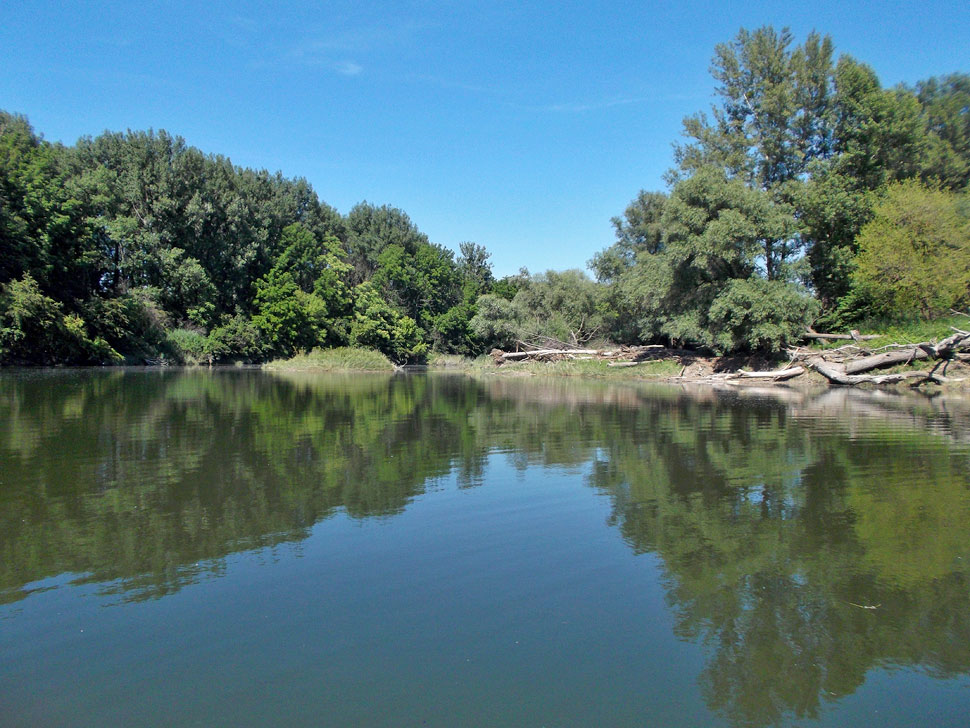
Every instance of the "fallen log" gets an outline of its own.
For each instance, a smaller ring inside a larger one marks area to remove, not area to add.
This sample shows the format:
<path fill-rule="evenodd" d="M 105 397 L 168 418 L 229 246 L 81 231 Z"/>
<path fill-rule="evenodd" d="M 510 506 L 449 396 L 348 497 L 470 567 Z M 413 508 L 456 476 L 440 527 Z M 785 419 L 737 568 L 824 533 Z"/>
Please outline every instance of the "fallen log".
<path fill-rule="evenodd" d="M 934 345 L 919 344 L 918 346 L 925 349 L 928 346 L 933 355 L 939 358 L 951 358 L 958 353 L 958 351 L 970 345 L 970 332 L 963 331 L 958 329 L 953 329 L 956 333 L 942 340 L 938 343 Z"/>
<path fill-rule="evenodd" d="M 921 371 L 913 371 L 881 375 L 847 374 L 844 369 L 817 358 L 807 362 L 809 366 L 833 383 L 846 386 L 851 386 L 868 383 L 879 385 L 884 384 L 896 383 L 910 379 L 918 378 L 924 380 L 940 383 L 944 381 L 931 372 Z"/>
<path fill-rule="evenodd" d="M 532 351 L 518 352 L 513 352 L 503 353 L 500 358 L 504 361 L 527 359 L 532 358 L 539 359 L 547 357 L 560 355 L 569 356 L 596 355 L 599 351 L 590 349 L 571 349 L 567 350 L 555 349 L 541 349 Z"/>
<path fill-rule="evenodd" d="M 911 348 L 885 352 L 850 361 L 844 365 L 844 373 L 849 375 L 862 373 L 877 368 L 910 363 L 915 360 L 924 360 L 930 358 L 930 354 L 924 349 L 915 346 Z"/>
<path fill-rule="evenodd" d="M 809 329 L 802 337 L 806 339 L 825 340 L 845 340 L 862 341 L 878 339 L 881 335 L 861 335 L 856 329 L 847 334 L 833 334 L 819 333 Z"/>
<path fill-rule="evenodd" d="M 801 365 L 780 370 L 751 372 L 747 371 L 739 371 L 733 373 L 729 376 L 739 378 L 750 378 L 780 380 L 784 380 L 796 377 L 804 373 L 805 369 Z"/>
<path fill-rule="evenodd" d="M 512 361 L 531 360 L 539 361 L 558 358 L 581 359 L 588 359 L 592 358 L 604 360 L 621 359 L 638 362 L 648 358 L 652 358 L 657 354 L 677 355 L 680 350 L 671 350 L 662 345 L 642 345 L 644 346 L 624 347 L 618 350 L 575 349 L 565 348 L 535 348 L 524 351 L 508 352 L 497 349 L 492 350 L 491 355 L 496 364 Z"/>

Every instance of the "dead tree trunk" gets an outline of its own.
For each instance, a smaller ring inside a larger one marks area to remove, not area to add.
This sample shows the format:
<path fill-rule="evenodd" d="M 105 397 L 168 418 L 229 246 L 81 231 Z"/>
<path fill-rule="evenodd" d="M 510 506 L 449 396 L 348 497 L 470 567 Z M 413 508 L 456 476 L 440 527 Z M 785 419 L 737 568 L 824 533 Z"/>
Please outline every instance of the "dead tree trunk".
<path fill-rule="evenodd" d="M 845 374 L 857 374 L 877 368 L 910 363 L 915 360 L 924 360 L 930 357 L 926 350 L 916 347 L 881 353 L 850 361 L 844 365 Z"/>

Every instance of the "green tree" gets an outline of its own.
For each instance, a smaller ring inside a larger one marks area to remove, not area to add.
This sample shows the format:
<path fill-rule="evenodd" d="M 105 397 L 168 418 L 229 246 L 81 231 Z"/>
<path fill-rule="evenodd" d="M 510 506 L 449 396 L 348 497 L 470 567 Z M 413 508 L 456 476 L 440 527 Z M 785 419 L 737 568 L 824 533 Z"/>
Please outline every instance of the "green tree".
<path fill-rule="evenodd" d="M 928 146 L 921 176 L 925 180 L 935 180 L 944 187 L 954 190 L 965 189 L 970 182 L 970 74 L 956 73 L 939 79 L 933 78 L 918 83 L 913 90 L 920 104 L 922 118 L 928 132 Z"/>
<path fill-rule="evenodd" d="M 346 217 L 347 238 L 350 263 L 354 266 L 357 282 L 368 280 L 378 268 L 378 259 L 382 251 L 390 245 L 399 245 L 408 253 L 414 255 L 419 245 L 429 243 L 428 239 L 402 210 L 386 205 L 378 207 L 365 201 L 354 206 Z"/>
<path fill-rule="evenodd" d="M 858 296 L 869 304 L 875 312 L 896 318 L 905 318 L 915 313 L 928 317 L 970 301 L 970 219 L 961 214 L 958 197 L 943 190 L 927 188 L 914 180 L 891 184 L 875 207 L 872 220 L 863 227 L 857 242 L 859 251 L 854 279 Z"/>
<path fill-rule="evenodd" d="M 66 161 L 68 153 L 62 146 L 49 144 L 36 135 L 26 119 L 0 111 L 0 284 L 29 273 L 46 293 L 57 296 L 73 306 L 74 300 L 83 297 L 97 278 L 97 271 L 92 267 L 91 248 L 93 241 L 81 202 L 74 196 Z"/>
<path fill-rule="evenodd" d="M 844 55 L 835 68 L 833 80 L 835 90 L 832 103 L 834 125 L 831 157 L 816 161 L 809 169 L 811 178 L 802 190 L 798 205 L 809 245 L 810 280 L 823 304 L 830 309 L 849 291 L 856 250 L 855 239 L 872 214 L 872 193 L 892 181 L 916 176 L 923 167 L 927 148 L 927 135 L 916 97 L 905 89 L 883 90 L 872 68 Z"/>
<path fill-rule="evenodd" d="M 723 170 L 726 176 L 766 195 L 767 203 L 778 207 L 777 216 L 789 216 L 790 224 L 777 226 L 760 241 L 763 272 L 767 279 L 788 282 L 798 279 L 806 240 L 798 206 L 808 171 L 814 162 L 828 158 L 835 148 L 836 110 L 832 41 L 813 32 L 802 45 L 792 48 L 793 36 L 787 28 L 778 31 L 768 26 L 752 31 L 742 29 L 732 42 L 716 46 L 712 69 L 720 104 L 712 108 L 711 121 L 703 113 L 685 119 L 684 126 L 689 141 L 674 150 L 679 169 L 669 175 L 673 183 L 711 166 Z"/>
<path fill-rule="evenodd" d="M 472 333 L 483 345 L 487 349 L 495 348 L 508 349 L 514 346 L 519 332 L 520 323 L 517 312 L 511 301 L 501 295 L 491 294 L 485 294 L 476 301 L 476 312 L 469 322 L 469 328 Z"/>
<path fill-rule="evenodd" d="M 626 298 L 641 341 L 660 335 L 674 342 L 706 346 L 720 352 L 750 349 L 775 352 L 788 343 L 810 320 L 816 309 L 810 297 L 785 280 L 772 279 L 763 268 L 764 241 L 788 239 L 794 222 L 788 209 L 773 202 L 766 191 L 748 186 L 739 178 L 728 178 L 722 169 L 707 167 L 678 183 L 665 205 L 663 217 L 663 246 L 660 253 L 637 256 L 637 265 L 620 281 L 620 290 Z"/>
<path fill-rule="evenodd" d="M 208 327 L 215 310 L 216 291 L 205 271 L 197 260 L 186 256 L 181 248 L 174 247 L 160 251 L 157 259 L 159 267 L 158 277 L 160 282 L 159 299 L 161 305 L 179 323 L 189 322 L 197 326 Z"/>
<path fill-rule="evenodd" d="M 379 350 L 396 362 L 407 363 L 421 361 L 427 353 L 429 347 L 423 340 L 423 332 L 414 320 L 386 302 L 376 287 L 371 283 L 365 283 L 355 288 L 355 302 L 354 317 L 350 332 L 350 344 L 357 346 L 369 347 Z"/>
<path fill-rule="evenodd" d="M 322 343 L 333 346 L 346 343 L 353 309 L 353 296 L 351 284 L 352 268 L 345 260 L 345 253 L 338 239 L 329 234 L 319 241 L 315 234 L 301 223 L 294 223 L 284 228 L 281 238 L 282 252 L 276 260 L 273 270 L 276 274 L 288 273 L 299 289 L 297 296 L 305 306 L 313 306 Z"/>
<path fill-rule="evenodd" d="M 634 265 L 638 254 L 654 254 L 662 251 L 663 239 L 661 219 L 667 196 L 664 192 L 648 192 L 641 190 L 637 197 L 627 207 L 622 217 L 615 217 L 611 220 L 617 241 L 611 246 L 595 255 L 589 264 L 599 282 L 608 283 L 618 280 L 623 273 Z"/>
<path fill-rule="evenodd" d="M 121 358 L 103 338 L 89 338 L 84 320 L 76 314 L 64 314 L 62 304 L 43 294 L 36 280 L 29 274 L 24 274 L 21 279 L 8 282 L 0 287 L 0 363 L 49 365 L 58 364 L 117 363 Z"/>
<path fill-rule="evenodd" d="M 433 343 L 438 350 L 449 351 L 465 350 L 467 343 L 465 329 L 471 310 L 464 306 L 462 273 L 454 260 L 453 252 L 441 246 L 429 243 L 418 243 L 411 252 L 403 245 L 395 243 L 385 247 L 379 255 L 376 269 L 369 283 L 383 294 L 388 303 L 402 314 L 415 322 L 418 328 L 431 337 L 425 343 Z"/>
<path fill-rule="evenodd" d="M 274 270 L 257 282 L 255 300 L 257 312 L 252 321 L 273 354 L 291 356 L 301 350 L 307 350 L 319 344 L 326 325 L 326 304 L 315 295 L 306 293 L 298 287 L 290 272 Z"/>
<path fill-rule="evenodd" d="M 592 280 L 582 271 L 574 269 L 559 272 L 551 270 L 527 279 L 516 294 L 513 303 L 520 325 L 517 338 L 532 343 L 540 344 L 548 340 L 574 346 L 580 345 L 605 334 L 604 316 L 602 311 L 603 287 Z"/>
<path fill-rule="evenodd" d="M 463 282 L 464 300 L 473 302 L 477 296 L 486 292 L 491 286 L 494 280 L 491 265 L 488 261 L 490 255 L 485 247 L 473 242 L 466 241 L 459 244 L 460 256 L 456 262 L 458 270 Z"/>
<path fill-rule="evenodd" d="M 716 46 L 711 72 L 718 84 L 716 90 L 722 104 L 712 108 L 712 121 L 702 113 L 685 119 L 685 132 L 692 141 L 676 148 L 676 159 L 681 170 L 689 174 L 705 166 L 720 166 L 732 177 L 737 177 L 750 186 L 771 192 L 775 199 L 784 200 L 787 193 L 785 187 L 800 177 L 810 160 L 827 155 L 830 143 L 832 41 L 813 32 L 801 47 L 791 49 L 793 36 L 787 28 L 778 31 L 768 25 L 753 31 L 742 29 L 733 41 Z"/>
<path fill-rule="evenodd" d="M 262 359 L 266 348 L 263 342 L 261 332 L 250 319 L 243 315 L 237 314 L 233 316 L 224 316 L 220 323 L 211 330 L 206 339 L 203 355 L 213 362 L 243 361 L 248 362 L 255 362 Z"/>

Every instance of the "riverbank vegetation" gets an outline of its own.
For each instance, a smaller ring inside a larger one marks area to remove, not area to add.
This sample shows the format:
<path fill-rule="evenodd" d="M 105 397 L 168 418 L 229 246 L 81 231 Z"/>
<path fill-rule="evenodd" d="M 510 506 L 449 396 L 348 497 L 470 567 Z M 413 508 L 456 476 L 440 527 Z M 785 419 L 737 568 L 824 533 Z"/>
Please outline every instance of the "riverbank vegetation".
<path fill-rule="evenodd" d="M 617 241 L 592 257 L 589 269 L 494 277 L 485 247 L 461 241 L 458 252 L 430 240 L 400 208 L 362 202 L 343 215 L 322 201 L 306 180 L 237 167 L 226 157 L 204 153 L 165 131 L 129 131 L 82 138 L 73 146 L 48 143 L 22 117 L 0 111 L 0 364 L 212 363 L 269 361 L 319 349 L 349 346 L 377 351 L 395 363 L 426 362 L 430 354 L 476 356 L 495 348 L 661 344 L 716 354 L 776 355 L 799 342 L 810 324 L 820 331 L 870 329 L 932 320 L 970 305 L 970 74 L 958 73 L 885 89 L 869 66 L 835 50 L 830 38 L 813 33 L 799 45 L 787 30 L 763 27 L 716 46 L 712 67 L 717 104 L 686 119 L 665 191 L 641 191 L 613 224 Z"/>
<path fill-rule="evenodd" d="M 324 371 L 350 371 L 391 372 L 395 370 L 395 366 L 384 354 L 373 350 L 349 347 L 336 347 L 328 349 L 315 349 L 309 352 L 299 354 L 287 359 L 275 360 L 264 365 L 267 369 L 288 369 L 293 370 L 308 369 Z"/>

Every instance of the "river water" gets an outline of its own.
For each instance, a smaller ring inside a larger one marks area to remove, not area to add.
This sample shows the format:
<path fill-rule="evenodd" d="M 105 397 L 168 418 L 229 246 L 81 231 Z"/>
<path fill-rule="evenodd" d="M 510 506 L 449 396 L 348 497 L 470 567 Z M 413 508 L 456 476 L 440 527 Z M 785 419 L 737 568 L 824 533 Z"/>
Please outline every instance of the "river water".
<path fill-rule="evenodd" d="M 248 370 L 114 370 L 3 371 L 0 375 L 0 726 L 281 725 L 474 726 L 712 725 L 745 726 L 966 725 L 970 709 L 970 401 L 842 390 L 712 389 L 532 379 L 477 379 L 437 374 L 345 376 Z"/>

